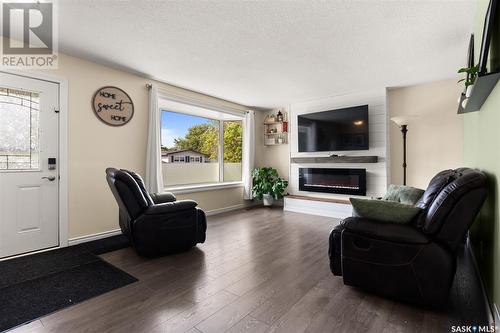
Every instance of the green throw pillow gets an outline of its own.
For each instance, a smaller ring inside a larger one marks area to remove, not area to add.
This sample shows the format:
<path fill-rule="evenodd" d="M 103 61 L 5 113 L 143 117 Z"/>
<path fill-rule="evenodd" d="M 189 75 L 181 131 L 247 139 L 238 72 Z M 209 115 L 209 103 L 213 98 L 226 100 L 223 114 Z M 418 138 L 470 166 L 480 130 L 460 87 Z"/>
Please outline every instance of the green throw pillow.
<path fill-rule="evenodd" d="M 411 222 L 421 210 L 421 209 L 415 206 L 392 201 L 378 200 L 366 199 L 350 198 L 350 201 L 353 207 L 354 216 L 358 216 L 383 222 L 407 224 Z"/>
<path fill-rule="evenodd" d="M 398 202 L 405 204 L 409 204 L 413 205 L 417 203 L 417 202 L 422 196 L 425 191 L 421 189 L 416 188 L 402 185 L 397 185 L 391 184 L 387 192 L 383 198 L 383 200 L 393 201 Z"/>

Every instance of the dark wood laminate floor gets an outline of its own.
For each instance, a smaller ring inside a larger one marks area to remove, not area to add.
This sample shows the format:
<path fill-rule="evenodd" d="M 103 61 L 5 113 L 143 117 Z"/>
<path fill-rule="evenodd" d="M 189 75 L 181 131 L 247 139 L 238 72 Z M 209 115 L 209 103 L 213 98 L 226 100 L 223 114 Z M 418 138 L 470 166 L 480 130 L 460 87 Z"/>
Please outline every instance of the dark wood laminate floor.
<path fill-rule="evenodd" d="M 277 209 L 256 208 L 209 217 L 206 243 L 185 253 L 154 259 L 145 259 L 138 256 L 129 248 L 102 255 L 103 259 L 137 277 L 140 281 L 60 311 L 17 329 L 13 332 L 178 332 L 201 333 L 244 332 L 442 332 L 449 331 L 446 315 L 380 298 L 343 285 L 341 278 L 333 277 L 329 270 L 327 256 L 329 230 L 339 221 L 330 218 L 287 212 Z"/>

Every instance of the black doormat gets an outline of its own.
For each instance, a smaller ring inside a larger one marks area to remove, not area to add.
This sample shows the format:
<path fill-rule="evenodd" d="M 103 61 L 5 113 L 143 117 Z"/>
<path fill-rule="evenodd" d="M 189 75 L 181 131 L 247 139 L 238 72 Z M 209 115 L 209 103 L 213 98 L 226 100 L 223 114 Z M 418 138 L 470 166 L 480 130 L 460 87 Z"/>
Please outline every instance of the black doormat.
<path fill-rule="evenodd" d="M 137 281 L 139 281 L 134 277 L 100 259 L 97 255 L 129 246 L 128 242 L 124 236 L 120 235 L 82 244 L 8 260 L 0 262 L 0 331 L 6 330 L 83 301 Z"/>

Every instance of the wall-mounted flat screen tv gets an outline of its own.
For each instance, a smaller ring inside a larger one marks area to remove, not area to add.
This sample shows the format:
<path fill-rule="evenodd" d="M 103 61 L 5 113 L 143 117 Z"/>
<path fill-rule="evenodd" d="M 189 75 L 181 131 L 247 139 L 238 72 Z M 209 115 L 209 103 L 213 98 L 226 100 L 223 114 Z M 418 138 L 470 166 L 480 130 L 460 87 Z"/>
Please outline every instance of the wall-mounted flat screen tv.
<path fill-rule="evenodd" d="M 299 115 L 298 118 L 298 151 L 303 152 L 340 151 L 365 150 L 369 150 L 369 128 L 368 105 L 363 105 L 352 107 Z"/>
<path fill-rule="evenodd" d="M 479 64 L 479 75 L 487 75 L 487 74 L 500 72 L 500 8 L 499 0 L 490 0 L 490 2 L 485 17 Z"/>

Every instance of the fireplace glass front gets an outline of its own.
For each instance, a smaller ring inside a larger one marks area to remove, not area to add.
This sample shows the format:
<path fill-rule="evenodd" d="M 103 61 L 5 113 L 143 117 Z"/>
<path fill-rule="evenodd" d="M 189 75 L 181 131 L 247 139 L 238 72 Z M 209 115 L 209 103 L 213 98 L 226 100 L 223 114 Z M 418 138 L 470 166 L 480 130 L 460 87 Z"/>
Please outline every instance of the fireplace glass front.
<path fill-rule="evenodd" d="M 366 169 L 326 168 L 299 168 L 299 190 L 304 191 L 329 193 L 344 194 L 359 195 L 363 196 L 366 195 Z"/>

